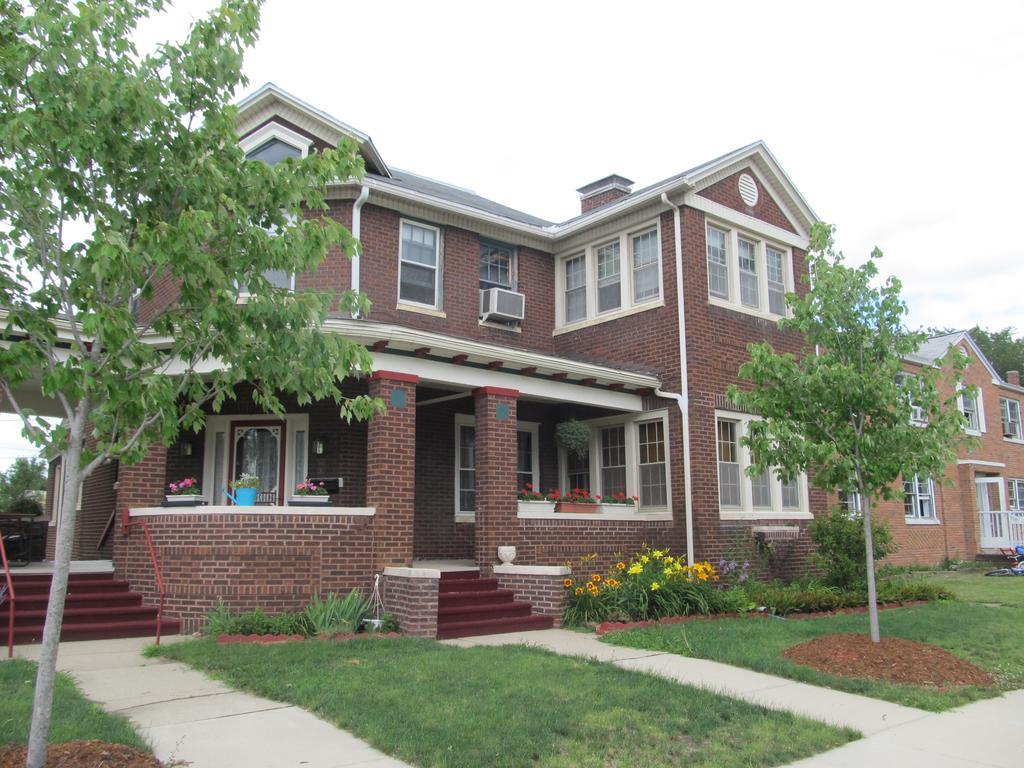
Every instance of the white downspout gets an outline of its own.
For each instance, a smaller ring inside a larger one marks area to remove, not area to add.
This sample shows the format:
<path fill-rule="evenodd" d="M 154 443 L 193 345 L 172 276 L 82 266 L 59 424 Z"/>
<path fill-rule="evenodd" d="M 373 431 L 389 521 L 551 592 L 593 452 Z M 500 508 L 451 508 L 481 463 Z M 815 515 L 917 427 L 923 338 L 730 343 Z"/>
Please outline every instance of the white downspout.
<path fill-rule="evenodd" d="M 656 396 L 674 399 L 681 412 L 684 473 L 685 510 L 685 523 L 687 542 L 687 565 L 694 565 L 693 516 L 690 439 L 688 387 L 688 368 L 685 323 L 685 311 L 680 208 L 669 200 L 667 193 L 662 193 L 661 198 L 662 202 L 672 209 L 674 214 L 675 273 L 678 319 L 681 390 L 681 394 L 663 392 L 659 389 L 655 391 Z"/>
<path fill-rule="evenodd" d="M 369 195 L 370 190 L 368 185 L 363 184 L 359 194 L 354 203 L 352 218 L 352 228 L 351 232 L 355 240 L 359 242 L 361 248 L 361 210 Z M 351 259 L 351 290 L 357 293 L 360 289 L 360 256 L 357 252 Z M 353 311 L 353 317 L 357 317 L 359 312 Z"/>

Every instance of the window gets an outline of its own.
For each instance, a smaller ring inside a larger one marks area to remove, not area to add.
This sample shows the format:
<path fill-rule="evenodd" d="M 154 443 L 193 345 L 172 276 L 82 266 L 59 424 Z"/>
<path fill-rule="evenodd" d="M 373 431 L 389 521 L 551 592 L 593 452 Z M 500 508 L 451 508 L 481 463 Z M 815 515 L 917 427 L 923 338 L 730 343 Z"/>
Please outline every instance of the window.
<path fill-rule="evenodd" d="M 743 414 L 723 413 L 716 413 L 716 432 L 720 513 L 722 519 L 767 518 L 809 518 L 806 478 L 801 474 L 789 481 L 783 481 L 772 467 L 751 477 L 748 472 L 753 463 L 749 449 L 742 445 L 742 439 L 749 429 L 749 424 L 759 417 Z"/>
<path fill-rule="evenodd" d="M 916 475 L 911 479 L 904 479 L 904 501 L 905 517 L 909 520 L 932 520 L 936 519 L 933 486 L 931 479 L 927 478 L 922 480 Z"/>
<path fill-rule="evenodd" d="M 457 425 L 457 451 L 458 463 L 456 468 L 457 476 L 457 512 L 471 513 L 475 511 L 475 425 L 463 423 Z"/>
<path fill-rule="evenodd" d="M 785 295 L 793 284 L 790 250 L 781 246 L 769 243 L 755 236 L 709 222 L 706 227 L 706 242 L 709 298 L 712 303 L 723 304 L 756 314 L 773 317 L 780 317 L 786 314 Z"/>
<path fill-rule="evenodd" d="M 760 305 L 758 285 L 759 281 L 757 273 L 757 243 L 739 237 L 738 246 L 740 289 L 741 303 L 745 306 L 757 309 Z"/>
<path fill-rule="evenodd" d="M 658 238 L 655 230 L 631 236 L 633 274 L 634 302 L 638 303 L 656 298 L 660 293 L 660 277 L 658 267 Z"/>
<path fill-rule="evenodd" d="M 475 512 L 476 453 L 475 448 L 475 416 L 460 414 L 455 416 L 455 515 L 472 516 Z M 517 422 L 516 471 L 517 492 L 528 484 L 539 490 L 539 480 L 538 425 L 530 422 Z"/>
<path fill-rule="evenodd" d="M 480 289 L 487 289 L 496 287 L 514 291 L 513 272 L 513 256 L 514 252 L 513 247 L 481 241 L 480 246 Z"/>
<path fill-rule="evenodd" d="M 522 490 L 527 484 L 536 487 L 533 469 L 533 458 L 534 454 L 533 435 L 530 431 L 518 430 L 517 435 L 517 488 Z"/>
<path fill-rule="evenodd" d="M 739 423 L 733 420 L 719 419 L 717 424 L 718 436 L 718 461 L 720 506 L 725 507 L 741 507 L 740 471 L 738 433 Z"/>
<path fill-rule="evenodd" d="M 638 423 L 638 432 L 640 483 L 640 503 L 644 506 L 667 506 L 667 487 L 665 441 L 664 436 L 664 423 L 658 420 Z"/>
<path fill-rule="evenodd" d="M 590 473 L 590 459 L 589 450 L 581 457 L 569 452 L 566 457 L 568 488 L 582 488 L 587 489 L 591 488 Z"/>
<path fill-rule="evenodd" d="M 302 156 L 302 150 L 276 138 L 272 138 L 246 154 L 246 159 L 264 162 L 269 165 L 274 165 L 288 158 L 298 158 Z"/>
<path fill-rule="evenodd" d="M 1011 478 L 1007 480 L 1009 502 L 1009 511 L 1024 512 L 1024 479 L 1017 479 Z"/>
<path fill-rule="evenodd" d="M 966 428 L 968 431 L 980 433 L 981 429 L 980 411 L 979 404 L 977 397 L 969 395 L 964 391 L 959 395 L 960 407 L 966 419 Z"/>
<path fill-rule="evenodd" d="M 401 227 L 399 292 L 399 301 L 438 308 L 440 304 L 440 282 L 439 278 L 440 266 L 440 230 L 434 227 L 403 221 Z"/>
<path fill-rule="evenodd" d="M 586 283 L 586 255 L 579 255 L 564 261 L 565 277 L 565 322 L 573 322 L 587 318 Z"/>
<path fill-rule="evenodd" d="M 626 494 L 626 452 L 625 427 L 620 425 L 601 429 L 601 495 Z"/>
<path fill-rule="evenodd" d="M 620 308 L 621 304 L 620 244 L 617 240 L 597 248 L 598 292 L 598 312 L 600 313 Z"/>
<path fill-rule="evenodd" d="M 928 422 L 928 417 L 923 408 L 914 402 L 914 396 L 917 386 L 917 378 L 911 374 L 903 373 L 899 373 L 896 378 L 898 386 L 904 390 L 909 401 L 911 412 L 911 423 L 918 425 L 926 425 Z"/>
<path fill-rule="evenodd" d="M 1022 440 L 1022 428 L 1020 406 L 1019 401 L 1006 398 L 1000 398 L 1000 405 L 1003 434 L 1005 438 L 1016 440 Z"/>
<path fill-rule="evenodd" d="M 860 498 L 859 494 L 855 492 L 851 493 L 840 491 L 838 495 L 840 507 L 851 517 L 858 517 L 861 515 L 860 502 Z"/>
<path fill-rule="evenodd" d="M 595 319 L 605 320 L 649 306 L 661 306 L 657 301 L 662 298 L 661 275 L 661 248 L 659 232 L 656 223 L 631 232 L 622 232 L 615 236 L 586 246 L 579 252 L 562 258 L 558 273 L 557 298 L 559 305 L 556 315 L 558 326 Z"/>
<path fill-rule="evenodd" d="M 785 314 L 785 296 L 784 261 L 785 257 L 783 252 L 769 245 L 766 250 L 767 256 L 766 264 L 767 268 L 768 300 L 769 312 L 780 316 Z"/>
<path fill-rule="evenodd" d="M 709 291 L 711 295 L 725 299 L 729 299 L 728 265 L 726 251 L 726 243 L 727 233 L 714 227 L 708 226 L 707 231 L 707 253 L 709 277 Z"/>

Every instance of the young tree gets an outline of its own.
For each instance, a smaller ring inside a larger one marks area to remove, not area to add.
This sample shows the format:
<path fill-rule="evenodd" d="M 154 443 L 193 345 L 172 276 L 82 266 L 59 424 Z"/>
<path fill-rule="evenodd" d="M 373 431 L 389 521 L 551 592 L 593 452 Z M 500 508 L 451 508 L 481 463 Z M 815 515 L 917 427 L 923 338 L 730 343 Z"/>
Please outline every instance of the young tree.
<path fill-rule="evenodd" d="M 19 457 L 7 471 L 0 474 L 0 512 L 6 511 L 12 503 L 34 491 L 45 491 L 47 487 L 47 463 L 40 459 Z"/>
<path fill-rule="evenodd" d="M 242 83 L 242 54 L 257 38 L 260 4 L 255 0 L 226 0 L 205 19 L 194 24 L 184 42 L 164 44 L 151 54 L 138 53 L 130 39 L 141 19 L 163 8 L 163 0 L 110 0 L 100 3 L 0 0 L 0 336 L 0 400 L 22 417 L 24 433 L 50 456 L 62 456 L 64 471 L 63 504 L 29 740 L 28 766 L 39 768 L 45 760 L 52 692 L 80 483 L 105 461 L 137 462 L 154 441 L 172 442 L 180 429 L 200 429 L 205 408 L 217 409 L 240 382 L 254 382 L 256 403 L 271 412 L 281 412 L 280 392 L 294 393 L 300 403 L 319 398 L 333 398 L 345 419 L 368 417 L 380 404 L 368 397 L 344 398 L 338 384 L 345 376 L 371 368 L 366 349 L 318 329 L 330 308 L 366 310 L 366 300 L 347 292 L 336 298 L 318 292 L 275 290 L 262 275 L 269 268 L 301 273 L 314 270 L 332 246 L 351 256 L 358 245 L 342 226 L 318 212 L 326 208 L 323 191 L 329 181 L 362 176 L 362 162 L 353 143 L 272 166 L 247 161 L 237 145 L 233 94 Z M 36 416 L 18 397 L 30 385 L 58 403 L 64 419 L 57 427 Z M 133 309 L 139 298 L 156 306 L 140 318 Z M 251 295 L 239 301 L 242 285 Z"/>
<path fill-rule="evenodd" d="M 1015 330 L 1012 326 L 996 331 L 990 331 L 976 326 L 969 331 L 972 337 L 1001 376 L 1006 377 L 1008 371 L 1014 370 L 1024 374 L 1024 336 L 1015 337 Z"/>
<path fill-rule="evenodd" d="M 956 406 L 956 393 L 943 400 L 938 385 L 946 370 L 926 365 L 912 376 L 903 375 L 903 358 L 917 350 L 927 335 L 905 329 L 906 306 L 900 296 L 901 283 L 893 277 L 876 286 L 878 249 L 862 267 L 848 267 L 833 245 L 833 228 L 819 223 L 812 231 L 808 256 L 810 291 L 802 298 L 792 293 L 786 298 L 792 317 L 778 321 L 781 328 L 801 334 L 805 347 L 800 355 L 776 353 L 769 343 L 749 345 L 751 359 L 740 368 L 740 377 L 752 385 L 749 390 L 731 386 L 729 396 L 738 406 L 764 418 L 753 421 L 744 442 L 750 448 L 754 463 L 751 472 L 776 471 L 786 481 L 803 471 L 811 472 L 816 487 L 859 494 L 865 539 L 871 639 L 879 643 L 872 533 L 872 503 L 879 498 L 894 499 L 902 493 L 901 478 L 942 476 L 963 437 L 964 417 Z M 952 378 L 958 383 L 964 363 L 959 353 L 947 357 Z"/>

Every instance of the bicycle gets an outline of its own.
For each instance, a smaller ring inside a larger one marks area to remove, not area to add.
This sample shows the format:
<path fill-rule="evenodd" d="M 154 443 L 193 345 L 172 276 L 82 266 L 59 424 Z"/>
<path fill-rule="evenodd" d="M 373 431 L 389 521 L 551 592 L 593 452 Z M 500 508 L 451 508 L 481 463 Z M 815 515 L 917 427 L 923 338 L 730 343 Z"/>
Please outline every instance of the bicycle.
<path fill-rule="evenodd" d="M 1004 567 L 985 573 L 985 576 L 995 576 L 999 577 L 1006 576 L 1024 576 L 1024 546 L 1018 545 L 1012 550 L 1004 550 L 1004 556 L 1013 563 L 1008 567 Z"/>

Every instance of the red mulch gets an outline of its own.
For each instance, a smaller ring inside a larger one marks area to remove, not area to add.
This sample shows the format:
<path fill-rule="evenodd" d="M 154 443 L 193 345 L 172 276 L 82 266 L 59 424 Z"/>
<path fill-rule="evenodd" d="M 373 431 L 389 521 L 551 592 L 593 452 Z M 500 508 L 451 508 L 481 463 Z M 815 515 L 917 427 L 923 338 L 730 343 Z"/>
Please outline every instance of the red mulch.
<path fill-rule="evenodd" d="M 256 634 L 223 634 L 218 636 L 217 641 L 218 644 L 276 644 L 301 641 L 307 639 L 302 635 L 282 635 L 266 634 L 262 635 Z"/>
<path fill-rule="evenodd" d="M 93 740 L 89 741 L 73 741 L 49 746 L 46 768 L 164 768 L 163 764 L 151 756 L 127 746 Z M 24 768 L 26 757 L 26 747 L 19 745 L 0 746 L 0 768 Z"/>
<path fill-rule="evenodd" d="M 883 637 L 881 643 L 873 643 L 868 635 L 843 633 L 826 635 L 788 649 L 783 653 L 786 658 L 831 674 L 847 677 L 864 677 L 896 683 L 944 688 L 971 685 L 983 687 L 992 686 L 994 681 L 987 672 L 943 649 L 927 643 L 894 637 Z"/>
<path fill-rule="evenodd" d="M 644 628 L 664 624 L 670 624 L 698 620 L 712 620 L 738 618 L 742 615 L 755 618 L 767 618 L 771 614 L 765 613 L 758 613 L 740 614 L 732 612 L 708 615 L 697 615 L 666 617 L 661 619 L 630 622 L 605 622 L 598 625 L 595 631 L 598 636 L 613 632 L 637 628 Z M 784 618 L 788 620 L 793 619 L 805 619 L 867 612 L 867 606 L 862 606 L 832 611 L 824 611 L 787 614 Z M 883 610 L 927 604 L 930 601 L 918 600 L 899 603 L 879 604 L 879 610 Z"/>

